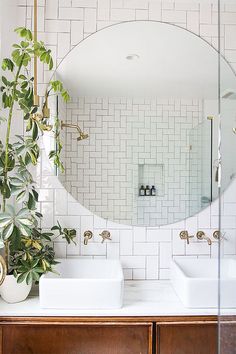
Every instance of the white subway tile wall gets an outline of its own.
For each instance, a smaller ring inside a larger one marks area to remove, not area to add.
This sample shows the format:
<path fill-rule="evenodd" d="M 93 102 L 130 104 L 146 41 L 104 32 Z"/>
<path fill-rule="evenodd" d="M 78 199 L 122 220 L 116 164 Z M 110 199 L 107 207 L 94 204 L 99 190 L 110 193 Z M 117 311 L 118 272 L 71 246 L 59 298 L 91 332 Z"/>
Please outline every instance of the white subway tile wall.
<path fill-rule="evenodd" d="M 37 179 L 40 190 L 40 200 L 41 210 L 45 212 L 44 227 L 49 228 L 52 222 L 60 221 L 63 226 L 74 227 L 78 230 L 78 241 L 76 246 L 69 247 L 60 239 L 55 239 L 55 249 L 59 257 L 76 257 L 85 256 L 90 258 L 95 257 L 120 258 L 123 265 L 126 279 L 168 279 L 171 256 L 182 255 L 196 257 L 217 257 L 217 246 L 215 242 L 210 248 L 207 243 L 191 239 L 190 245 L 186 245 L 184 241 L 179 240 L 179 231 L 186 228 L 193 234 L 201 227 L 210 237 L 217 226 L 218 202 L 216 202 L 195 217 L 176 223 L 157 228 L 131 227 L 101 219 L 87 210 L 66 193 L 64 189 L 47 164 L 40 164 L 40 175 Z M 80 41 L 95 31 L 115 23 L 130 20 L 144 19 L 171 22 L 196 33 L 217 48 L 217 5 L 208 1 L 181 1 L 131 0 L 40 0 L 39 20 L 40 28 L 39 36 L 53 51 L 55 62 L 59 63 L 63 56 Z M 227 241 L 223 243 L 223 250 L 227 256 L 236 253 L 235 235 L 236 215 L 235 180 L 222 199 L 222 209 L 224 216 L 225 229 Z M 222 18 L 222 52 L 236 70 L 236 9 L 234 5 L 223 5 L 224 12 Z M 34 5 L 32 0 L 18 0 L 19 14 L 17 25 L 32 25 L 30 6 Z M 85 229 L 91 229 L 95 235 L 88 246 L 83 245 L 82 234 Z M 112 236 L 112 240 L 101 244 L 98 235 L 104 229 L 110 229 Z M 45 85 L 49 77 L 46 70 L 44 75 L 40 75 L 39 91 L 44 93 Z M 42 162 L 47 158 L 43 149 Z M 24 11 L 28 5 L 29 11 Z M 47 165 L 48 172 L 44 173 Z"/>
<path fill-rule="evenodd" d="M 188 211 L 200 210 L 201 204 L 201 176 L 201 158 L 198 154 L 201 150 L 201 130 L 197 128 L 197 134 L 194 134 L 196 142 L 191 138 L 193 129 L 201 122 L 204 116 L 202 100 L 192 99 L 172 99 L 105 97 L 81 97 L 72 99 L 64 111 L 65 104 L 60 101 L 59 110 L 61 118 L 66 114 L 66 122 L 79 125 L 85 133 L 89 134 L 89 139 L 77 142 L 78 133 L 68 128 L 62 138 L 65 154 L 63 159 L 66 172 L 59 175 L 62 183 L 75 199 L 79 201 L 90 210 L 106 219 L 112 220 L 124 224 L 142 226 L 156 226 L 175 222 L 193 214 Z M 139 189 L 141 185 L 156 186 L 156 197 L 139 197 Z M 191 167 L 191 191 L 189 187 L 190 175 L 190 160 L 194 163 L 195 168 Z M 190 159 L 190 143 L 195 145 L 195 151 L 192 147 Z M 204 159 L 206 154 L 204 150 Z"/>

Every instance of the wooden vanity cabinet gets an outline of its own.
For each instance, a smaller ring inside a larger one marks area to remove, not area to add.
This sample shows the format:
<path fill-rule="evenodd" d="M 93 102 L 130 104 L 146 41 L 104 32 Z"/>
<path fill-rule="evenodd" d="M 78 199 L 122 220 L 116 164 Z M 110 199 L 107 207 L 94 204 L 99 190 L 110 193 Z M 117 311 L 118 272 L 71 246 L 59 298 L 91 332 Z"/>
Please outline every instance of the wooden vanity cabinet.
<path fill-rule="evenodd" d="M 171 324 L 169 325 L 157 325 L 157 349 L 156 353 L 159 354 L 217 354 L 217 324 Z"/>
<path fill-rule="evenodd" d="M 93 318 L 89 317 L 13 317 L 0 317 L 0 354 L 217 354 L 217 316 L 202 316 L 186 317 L 180 316 L 178 317 L 97 317 Z M 234 352 L 222 354 L 236 354 Z"/>
<path fill-rule="evenodd" d="M 77 321 L 66 323 L 55 322 L 53 323 L 46 323 L 11 324 L 0 326 L 1 330 L 2 340 L 0 346 L 0 354 L 152 354 L 152 323 L 122 322 L 80 323 Z"/>

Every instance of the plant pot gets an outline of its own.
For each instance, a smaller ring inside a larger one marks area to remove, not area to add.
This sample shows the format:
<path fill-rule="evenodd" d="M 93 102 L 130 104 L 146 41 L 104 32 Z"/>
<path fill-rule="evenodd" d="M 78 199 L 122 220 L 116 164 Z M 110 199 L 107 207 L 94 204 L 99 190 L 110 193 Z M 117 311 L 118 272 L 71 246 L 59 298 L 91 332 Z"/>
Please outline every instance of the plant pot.
<path fill-rule="evenodd" d="M 20 302 L 25 300 L 29 294 L 30 290 L 31 290 L 32 284 L 28 285 L 25 281 L 21 283 L 17 283 L 17 279 L 12 275 L 7 275 L 3 283 L 0 287 L 0 294 L 3 300 L 7 302 L 8 303 L 15 303 Z"/>

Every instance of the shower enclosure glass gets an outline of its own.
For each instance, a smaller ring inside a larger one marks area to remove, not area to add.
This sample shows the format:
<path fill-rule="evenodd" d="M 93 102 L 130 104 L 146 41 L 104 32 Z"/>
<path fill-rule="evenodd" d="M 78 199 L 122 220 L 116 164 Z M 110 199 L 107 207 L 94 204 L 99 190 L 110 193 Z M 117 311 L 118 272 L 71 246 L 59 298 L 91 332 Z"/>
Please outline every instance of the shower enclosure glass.
<path fill-rule="evenodd" d="M 224 46 L 221 45 L 219 57 L 219 105 L 220 121 L 219 132 L 220 136 L 219 143 L 219 156 L 221 168 L 221 176 L 219 186 L 219 227 L 221 238 L 218 251 L 219 263 L 219 294 L 218 349 L 218 354 L 232 354 L 236 353 L 236 309 L 232 308 L 232 304 L 226 303 L 225 296 L 227 290 L 234 299 L 236 296 L 236 259 L 235 255 L 236 249 L 236 180 L 235 176 L 236 166 L 236 95 L 236 75 L 235 78 L 235 85 L 227 87 L 225 75 L 223 69 L 224 61 L 223 56 L 225 55 L 226 59 L 231 60 L 232 70 L 235 75 L 235 66 L 232 55 L 227 56 Z M 222 0 L 219 0 L 219 8 L 220 12 L 219 21 L 219 38 L 223 37 L 222 30 L 224 22 L 225 5 Z M 236 20 L 231 25 L 232 33 L 235 38 L 236 32 Z M 230 266 L 226 267 L 225 258 L 230 259 Z M 224 188 L 231 182 L 227 189 Z M 231 53 L 235 52 L 235 48 Z"/>
<path fill-rule="evenodd" d="M 208 206 L 212 202 L 213 198 L 213 167 L 213 119 L 205 119 L 203 122 L 192 129 L 189 135 L 189 202 L 190 200 L 189 206 L 190 210 L 189 215 L 193 215 L 197 213 L 197 211 Z"/>

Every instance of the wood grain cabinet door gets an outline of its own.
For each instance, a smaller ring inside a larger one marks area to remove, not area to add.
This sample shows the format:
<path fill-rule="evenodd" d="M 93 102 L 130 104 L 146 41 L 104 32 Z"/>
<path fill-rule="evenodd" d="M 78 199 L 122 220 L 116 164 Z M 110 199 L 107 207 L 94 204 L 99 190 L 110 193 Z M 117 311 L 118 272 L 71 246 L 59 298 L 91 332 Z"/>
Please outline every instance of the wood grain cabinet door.
<path fill-rule="evenodd" d="M 173 324 L 175 325 L 169 325 L 157 326 L 157 354 L 217 354 L 217 324 L 193 324 L 179 325 Z"/>
<path fill-rule="evenodd" d="M 2 337 L 2 353 L 0 349 L 0 354 L 152 354 L 152 324 L 134 324 L 130 323 L 120 324 L 86 324 L 82 325 L 29 325 L 9 325 L 3 326 Z"/>

